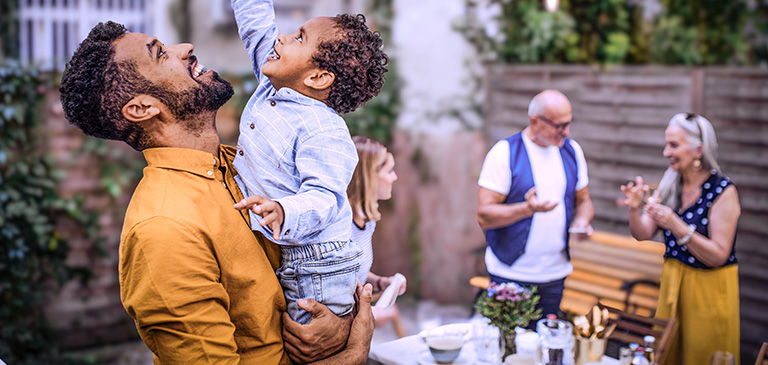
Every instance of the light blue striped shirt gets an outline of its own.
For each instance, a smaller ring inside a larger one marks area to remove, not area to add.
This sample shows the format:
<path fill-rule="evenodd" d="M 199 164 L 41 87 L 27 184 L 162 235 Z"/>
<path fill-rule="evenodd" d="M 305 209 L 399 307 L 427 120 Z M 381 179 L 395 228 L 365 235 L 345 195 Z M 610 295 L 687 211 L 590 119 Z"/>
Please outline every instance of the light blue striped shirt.
<path fill-rule="evenodd" d="M 240 134 L 234 163 L 247 196 L 261 195 L 279 202 L 283 208 L 285 216 L 279 243 L 285 245 L 300 245 L 334 241 L 350 240 L 351 209 L 347 199 L 346 190 L 357 163 L 357 153 L 344 120 L 336 112 L 321 101 L 305 96 L 289 88 L 275 89 L 260 69 L 270 55 L 275 54 L 273 49 L 278 33 L 275 25 L 272 1 L 232 0 L 239 33 L 252 62 L 259 85 L 245 107 L 239 126 Z M 272 241 L 271 229 L 258 225 L 259 216 L 251 212 L 252 228 L 261 230 Z"/>

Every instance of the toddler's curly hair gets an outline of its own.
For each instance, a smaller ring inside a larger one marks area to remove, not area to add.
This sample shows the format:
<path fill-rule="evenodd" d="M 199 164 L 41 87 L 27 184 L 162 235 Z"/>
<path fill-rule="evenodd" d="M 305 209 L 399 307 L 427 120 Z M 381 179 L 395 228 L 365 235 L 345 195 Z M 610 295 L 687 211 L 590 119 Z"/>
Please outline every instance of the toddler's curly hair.
<path fill-rule="evenodd" d="M 336 40 L 322 42 L 313 57 L 313 62 L 320 68 L 335 74 L 335 80 L 330 88 L 327 104 L 338 113 L 343 114 L 353 111 L 364 104 L 379 93 L 384 83 L 384 75 L 387 71 L 388 58 L 382 49 L 383 43 L 379 33 L 370 30 L 365 23 L 365 17 L 361 14 L 354 15 L 346 14 L 340 14 L 333 18 L 340 35 Z"/>

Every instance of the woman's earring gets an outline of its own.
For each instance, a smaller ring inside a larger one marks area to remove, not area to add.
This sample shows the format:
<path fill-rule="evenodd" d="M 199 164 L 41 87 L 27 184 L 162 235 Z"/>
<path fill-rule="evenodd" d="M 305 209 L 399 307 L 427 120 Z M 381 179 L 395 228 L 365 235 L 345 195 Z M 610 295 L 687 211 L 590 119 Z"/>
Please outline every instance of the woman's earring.
<path fill-rule="evenodd" d="M 695 159 L 693 162 L 693 166 L 696 170 L 700 170 L 701 168 L 701 160 L 699 159 Z"/>

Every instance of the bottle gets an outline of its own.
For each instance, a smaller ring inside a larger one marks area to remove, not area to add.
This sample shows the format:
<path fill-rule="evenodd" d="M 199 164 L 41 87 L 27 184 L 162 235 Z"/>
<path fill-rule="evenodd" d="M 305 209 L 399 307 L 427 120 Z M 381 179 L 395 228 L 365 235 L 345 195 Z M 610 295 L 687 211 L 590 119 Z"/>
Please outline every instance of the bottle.
<path fill-rule="evenodd" d="M 639 344 L 635 343 L 630 343 L 628 346 L 631 352 L 631 356 L 635 356 L 634 355 L 636 351 L 639 346 Z"/>
<path fill-rule="evenodd" d="M 648 361 L 644 356 L 645 349 L 642 347 L 637 347 L 635 351 L 634 356 L 631 362 L 631 365 L 651 365 Z"/>
<path fill-rule="evenodd" d="M 654 346 L 655 342 L 655 338 L 652 336 L 648 335 L 643 338 L 643 339 L 645 343 L 644 349 L 645 348 L 644 356 L 648 361 L 651 364 L 653 364 L 655 360 Z"/>
<path fill-rule="evenodd" d="M 633 356 L 633 354 L 632 350 L 628 347 L 621 347 L 619 350 L 619 365 L 631 365 L 631 361 Z"/>
<path fill-rule="evenodd" d="M 557 317 L 555 314 L 549 314 L 546 316 L 547 322 L 547 327 L 552 329 L 556 329 L 558 328 Z"/>

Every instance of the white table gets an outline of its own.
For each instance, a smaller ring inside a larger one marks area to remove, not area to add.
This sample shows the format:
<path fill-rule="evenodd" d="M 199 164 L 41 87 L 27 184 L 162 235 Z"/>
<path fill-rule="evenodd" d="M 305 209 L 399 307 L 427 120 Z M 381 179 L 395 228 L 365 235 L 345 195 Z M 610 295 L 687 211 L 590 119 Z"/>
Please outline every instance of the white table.
<path fill-rule="evenodd" d="M 392 341 L 378 344 L 372 346 L 368 358 L 367 364 L 372 365 L 418 365 L 418 359 L 421 354 L 430 350 L 417 334 Z M 466 360 L 462 362 L 473 364 L 477 362 L 474 346 L 470 340 L 463 345 L 459 359 Z M 617 365 L 619 360 L 603 355 L 602 360 L 599 364 L 604 365 Z"/>

